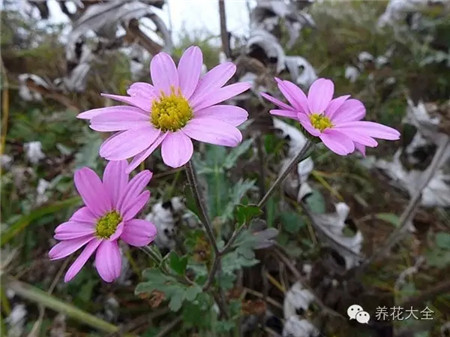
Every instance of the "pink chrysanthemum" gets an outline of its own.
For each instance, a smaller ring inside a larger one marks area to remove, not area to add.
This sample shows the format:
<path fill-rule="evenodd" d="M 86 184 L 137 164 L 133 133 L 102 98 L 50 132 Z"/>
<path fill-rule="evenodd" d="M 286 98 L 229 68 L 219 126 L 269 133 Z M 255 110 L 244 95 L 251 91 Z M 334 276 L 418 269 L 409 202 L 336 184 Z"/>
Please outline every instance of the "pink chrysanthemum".
<path fill-rule="evenodd" d="M 270 114 L 294 119 L 300 122 L 304 129 L 314 136 L 319 137 L 328 148 L 339 155 L 347 155 L 356 149 L 365 155 L 365 147 L 375 147 L 379 144 L 374 138 L 393 140 L 399 139 L 400 133 L 394 129 L 371 121 L 361 121 L 366 112 L 364 105 L 359 100 L 349 99 L 350 95 L 342 96 L 333 99 L 334 85 L 331 80 L 321 78 L 316 80 L 309 89 L 308 96 L 292 82 L 276 78 L 280 90 L 291 105 L 286 104 L 268 94 L 260 93 L 263 97 L 281 108 L 270 110 Z"/>
<path fill-rule="evenodd" d="M 103 132 L 117 132 L 103 143 L 100 149 L 100 155 L 108 160 L 121 160 L 134 157 L 126 171 L 129 172 L 135 168 L 143 161 L 161 144 L 162 158 L 166 165 L 173 167 L 180 167 L 189 161 L 193 153 L 192 139 L 213 144 L 234 147 L 242 141 L 242 133 L 236 128 L 247 119 L 248 113 L 240 107 L 217 104 L 248 90 L 251 84 L 242 82 L 223 86 L 234 74 L 236 70 L 235 64 L 228 62 L 219 65 L 201 77 L 203 58 L 201 50 L 194 46 L 187 49 L 182 56 L 177 67 L 171 57 L 165 53 L 159 53 L 151 60 L 150 69 L 153 85 L 141 82 L 133 83 L 127 91 L 129 96 L 103 94 L 103 96 L 126 103 L 132 106 L 117 106 L 95 109 L 78 114 L 78 118 L 89 119 L 91 129 Z"/>
<path fill-rule="evenodd" d="M 49 257 L 53 260 L 65 258 L 85 245 L 85 248 L 67 271 L 64 281 L 67 282 L 74 278 L 84 265 L 92 254 L 96 251 L 95 266 L 101 278 L 107 282 L 111 282 L 119 277 L 121 269 L 121 257 L 118 242 L 119 238 L 130 245 L 139 247 L 148 245 L 155 238 L 157 231 L 155 226 L 150 222 L 134 218 L 149 200 L 150 192 L 144 189 L 150 180 L 153 173 L 147 170 L 141 172 L 129 181 L 129 176 L 126 172 L 127 161 L 112 161 L 107 164 L 103 176 L 103 182 L 94 171 L 88 168 L 83 168 L 77 171 L 74 178 L 75 185 L 84 202 L 85 206 L 75 212 L 69 220 L 56 228 L 54 238 L 61 241 L 50 250 Z"/>

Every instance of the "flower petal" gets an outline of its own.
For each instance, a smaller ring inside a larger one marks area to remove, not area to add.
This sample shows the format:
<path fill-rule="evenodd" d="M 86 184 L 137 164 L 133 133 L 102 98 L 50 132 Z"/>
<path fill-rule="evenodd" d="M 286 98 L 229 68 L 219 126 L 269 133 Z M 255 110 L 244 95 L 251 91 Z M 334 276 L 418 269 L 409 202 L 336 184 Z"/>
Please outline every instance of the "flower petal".
<path fill-rule="evenodd" d="M 124 106 L 113 106 L 101 108 L 94 109 L 83 112 L 77 115 L 77 118 L 90 120 L 94 117 L 100 116 L 106 114 L 115 114 L 125 112 L 129 112 L 131 111 L 140 113 L 144 115 L 144 111 L 138 108 L 130 106 L 122 105 Z"/>
<path fill-rule="evenodd" d="M 286 80 L 282 80 L 275 78 L 276 81 L 280 90 L 289 102 L 297 111 L 302 113 L 309 114 L 310 111 L 308 107 L 308 100 L 306 96 L 302 90 L 292 82 Z"/>
<path fill-rule="evenodd" d="M 126 170 L 126 173 L 130 173 L 132 171 L 142 163 L 145 159 L 151 155 L 156 148 L 160 145 L 167 135 L 169 133 L 161 133 L 150 147 L 135 156 L 128 166 Z"/>
<path fill-rule="evenodd" d="M 94 223 L 79 222 L 81 223 L 69 221 L 61 224 L 55 228 L 55 233 L 54 238 L 57 240 L 68 240 L 80 238 L 84 236 L 89 235 L 93 236 L 95 232 L 95 227 Z"/>
<path fill-rule="evenodd" d="M 261 92 L 260 95 L 271 102 L 284 110 L 294 110 L 294 108 L 271 96 L 265 93 Z"/>
<path fill-rule="evenodd" d="M 204 117 L 208 118 L 217 119 L 228 123 L 234 126 L 238 126 L 247 120 L 248 116 L 248 112 L 240 107 L 229 105 L 214 105 L 201 110 L 194 113 L 195 117 L 199 117 L 200 118 Z"/>
<path fill-rule="evenodd" d="M 103 183 L 105 188 L 111 199 L 113 208 L 117 207 L 118 202 L 120 201 L 127 187 L 129 175 L 125 172 L 128 165 L 126 159 L 121 161 L 110 161 L 107 165 L 104 171 L 103 178 Z"/>
<path fill-rule="evenodd" d="M 328 105 L 331 101 L 334 93 L 334 85 L 332 81 L 324 78 L 319 78 L 312 84 L 308 92 L 308 102 L 309 108 L 311 113 L 324 113 Z"/>
<path fill-rule="evenodd" d="M 140 109 L 129 107 L 128 110 L 118 112 L 110 113 L 106 113 L 96 116 L 91 119 L 91 123 L 90 127 L 94 130 L 102 132 L 123 131 L 121 130 L 135 129 L 147 126 L 150 122 L 150 117 L 137 111 Z"/>
<path fill-rule="evenodd" d="M 94 223 L 96 222 L 96 216 L 90 211 L 88 207 L 87 208 L 86 206 L 79 209 L 73 214 L 69 220 L 69 221 L 73 222 Z"/>
<path fill-rule="evenodd" d="M 183 94 L 186 99 L 189 99 L 195 90 L 197 86 L 201 73 L 203 62 L 203 57 L 200 48 L 196 46 L 192 46 L 185 51 L 182 56 L 179 62 L 178 67 L 179 85 Z"/>
<path fill-rule="evenodd" d="M 130 158 L 148 148 L 156 139 L 159 135 L 160 131 L 149 124 L 145 127 L 137 129 L 129 130 L 122 132 L 115 137 L 105 141 L 100 148 L 100 155 L 108 160 L 121 160 Z"/>
<path fill-rule="evenodd" d="M 270 109 L 270 114 L 277 116 L 285 117 L 297 120 L 297 114 L 299 113 L 293 110 L 286 110 L 276 109 L 272 109 L 271 111 Z"/>
<path fill-rule="evenodd" d="M 65 240 L 58 243 L 49 251 L 49 256 L 51 260 L 55 260 L 63 258 L 73 253 L 86 244 L 96 238 L 93 236 L 87 236 L 71 240 Z"/>
<path fill-rule="evenodd" d="M 133 202 L 129 202 L 127 203 L 127 207 L 124 211 L 123 215 L 123 219 L 126 221 L 133 219 L 142 209 L 147 203 L 150 197 L 150 192 L 148 191 L 143 191 L 138 197 L 134 198 L 133 197 Z"/>
<path fill-rule="evenodd" d="M 325 145 L 332 151 L 340 155 L 346 155 L 353 152 L 355 148 L 354 142 L 352 140 L 342 133 L 333 129 L 329 130 L 325 130 L 320 136 L 320 138 Z"/>
<path fill-rule="evenodd" d="M 344 102 L 337 108 L 335 112 L 331 117 L 329 116 L 333 123 L 337 126 L 341 123 L 352 121 L 358 121 L 362 119 L 366 115 L 366 110 L 362 102 L 358 100 L 354 99 L 349 99 Z"/>
<path fill-rule="evenodd" d="M 113 94 L 101 93 L 101 96 L 114 100 L 128 104 L 136 107 L 140 109 L 141 109 L 143 114 L 148 114 L 151 108 L 152 100 L 147 98 L 144 98 L 140 96 L 127 96 L 117 95 Z"/>
<path fill-rule="evenodd" d="M 75 185 L 86 206 L 90 209 L 95 216 L 101 216 L 107 211 L 111 210 L 112 204 L 108 194 L 105 189 L 101 180 L 94 171 L 86 167 L 80 169 L 75 172 L 74 179 Z"/>
<path fill-rule="evenodd" d="M 231 98 L 238 95 L 247 90 L 251 87 L 251 83 L 247 82 L 241 82 L 235 83 L 218 89 L 214 92 L 200 100 L 194 104 L 193 103 L 193 108 L 197 111 L 216 104 L 222 102 Z"/>
<path fill-rule="evenodd" d="M 329 119 L 333 120 L 333 118 L 336 112 L 344 103 L 350 96 L 351 95 L 344 95 L 346 96 L 341 96 L 331 100 L 331 101 L 326 109 L 325 114 Z"/>
<path fill-rule="evenodd" d="M 127 91 L 127 94 L 132 97 L 138 97 L 145 100 L 154 99 L 155 99 L 159 96 L 157 92 L 151 84 L 143 82 L 136 82 L 131 85 Z"/>
<path fill-rule="evenodd" d="M 354 121 L 350 122 L 346 122 L 335 127 L 341 130 L 346 130 L 347 133 L 355 132 L 364 133 L 368 136 L 381 139 L 392 140 L 398 140 L 400 137 L 400 133 L 396 130 L 392 128 L 378 123 L 367 121 Z"/>
<path fill-rule="evenodd" d="M 318 136 L 322 133 L 321 132 L 313 127 L 309 118 L 308 115 L 302 113 L 298 113 L 297 118 L 300 122 L 304 129 L 312 135 L 317 137 Z"/>
<path fill-rule="evenodd" d="M 125 193 L 123 193 L 122 199 L 119 201 L 118 206 L 120 213 L 123 214 L 126 210 L 130 208 L 135 201 L 136 198 L 141 194 L 143 190 L 148 184 L 152 177 L 152 173 L 148 170 L 142 171 L 132 178 L 127 187 Z"/>
<path fill-rule="evenodd" d="M 91 240 L 86 246 L 83 251 L 73 263 L 68 270 L 65 275 L 64 280 L 66 283 L 72 280 L 78 273 L 84 265 L 100 244 L 103 241 L 99 240 Z"/>
<path fill-rule="evenodd" d="M 136 219 L 126 222 L 124 230 L 121 237 L 127 244 L 138 247 L 146 246 L 153 241 L 157 234 L 157 229 L 154 224 L 145 220 Z"/>
<path fill-rule="evenodd" d="M 227 82 L 229 81 L 236 71 L 236 67 L 233 63 L 229 62 L 225 62 L 215 67 L 205 74 L 199 81 L 194 93 L 189 100 L 192 105 L 196 104 L 205 97 L 209 96 L 212 93 L 223 86 Z"/>
<path fill-rule="evenodd" d="M 359 151 L 363 156 L 364 158 L 366 155 L 366 148 L 365 146 L 355 142 L 355 149 Z"/>
<path fill-rule="evenodd" d="M 168 96 L 171 92 L 171 86 L 175 89 L 179 88 L 179 82 L 178 73 L 174 62 L 170 55 L 164 52 L 162 52 L 153 57 L 151 61 L 150 68 L 152 81 L 156 91 L 158 92 L 162 91 Z"/>
<path fill-rule="evenodd" d="M 182 129 L 183 133 L 196 140 L 212 144 L 233 147 L 238 145 L 242 140 L 242 134 L 237 128 L 225 122 L 218 120 L 206 118 L 194 118 Z"/>
<path fill-rule="evenodd" d="M 176 168 L 180 167 L 187 163 L 191 159 L 193 152 L 193 145 L 191 139 L 183 133 L 179 131 L 180 132 L 169 133 L 166 137 L 162 143 L 161 152 L 162 157 L 165 164 L 171 167 Z"/>
<path fill-rule="evenodd" d="M 104 281 L 108 282 L 112 282 L 120 276 L 121 268 L 121 257 L 120 252 L 117 241 L 113 241 L 103 240 L 99 246 L 96 253 L 95 265 L 99 274 Z"/>
<path fill-rule="evenodd" d="M 378 145 L 377 141 L 373 138 L 364 130 L 353 127 L 345 127 L 337 126 L 333 128 L 333 129 L 338 131 L 344 134 L 349 138 L 356 143 L 360 143 L 362 145 L 370 147 L 375 147 Z"/>

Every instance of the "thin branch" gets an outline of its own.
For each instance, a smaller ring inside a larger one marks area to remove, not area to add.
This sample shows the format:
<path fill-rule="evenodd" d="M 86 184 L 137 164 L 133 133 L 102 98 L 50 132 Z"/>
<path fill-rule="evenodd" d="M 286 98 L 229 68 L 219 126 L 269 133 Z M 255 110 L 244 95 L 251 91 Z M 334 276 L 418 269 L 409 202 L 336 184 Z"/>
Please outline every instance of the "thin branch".
<path fill-rule="evenodd" d="M 227 58 L 231 58 L 231 52 L 229 42 L 229 36 L 226 25 L 226 17 L 225 4 L 224 0 L 218 0 L 219 10 L 220 24 L 220 28 L 222 47 L 223 51 L 225 54 Z"/>
<path fill-rule="evenodd" d="M 194 197 L 199 208 L 201 220 L 205 228 L 210 243 L 214 250 L 216 257 L 219 255 L 219 249 L 218 251 L 216 240 L 213 232 L 211 223 L 205 206 L 204 201 L 199 189 L 199 186 L 195 170 L 193 165 L 190 161 L 185 165 L 188 181 L 193 193 Z"/>
<path fill-rule="evenodd" d="M 423 179 L 415 194 L 400 217 L 399 226 L 392 233 L 386 241 L 386 243 L 377 250 L 374 253 L 361 267 L 363 269 L 384 256 L 391 250 L 394 245 L 402 239 L 407 230 L 408 225 L 413 218 L 422 195 L 424 189 L 439 168 L 450 141 L 450 137 L 447 136 L 442 142 L 438 148 L 429 167 L 422 175 Z"/>
<path fill-rule="evenodd" d="M 182 318 L 180 317 L 181 316 L 177 317 L 172 321 L 161 329 L 162 330 L 158 333 L 156 337 L 163 337 L 167 335 L 173 328 L 181 322 Z"/>
<path fill-rule="evenodd" d="M 257 206 L 260 208 L 262 208 L 279 185 L 284 182 L 284 181 L 293 168 L 297 166 L 299 162 L 306 158 L 308 150 L 312 147 L 313 143 L 308 139 L 305 144 L 299 153 L 289 163 L 285 170 L 281 173 L 273 184 L 264 196 L 260 201 Z"/>

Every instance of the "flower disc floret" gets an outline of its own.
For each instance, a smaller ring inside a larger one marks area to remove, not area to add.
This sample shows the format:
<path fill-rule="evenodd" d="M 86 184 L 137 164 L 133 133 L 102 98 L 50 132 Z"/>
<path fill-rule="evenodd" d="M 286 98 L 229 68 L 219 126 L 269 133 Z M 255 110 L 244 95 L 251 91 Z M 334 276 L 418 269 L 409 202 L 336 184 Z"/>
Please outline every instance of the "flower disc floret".
<path fill-rule="evenodd" d="M 320 130 L 321 132 L 326 129 L 328 128 L 332 128 L 334 126 L 333 125 L 330 119 L 327 117 L 323 115 L 317 114 L 311 114 L 309 117 L 312 125 L 314 128 Z"/>
<path fill-rule="evenodd" d="M 118 225 L 122 222 L 122 218 L 118 212 L 116 211 L 111 211 L 106 214 L 100 218 L 97 222 L 95 230 L 96 232 L 96 237 L 106 239 L 110 238 L 110 236 L 114 234 L 116 230 Z"/>
<path fill-rule="evenodd" d="M 176 131 L 184 127 L 193 116 L 193 112 L 187 100 L 182 95 L 180 90 L 177 94 L 173 88 L 171 93 L 168 97 L 162 93 L 160 99 L 154 101 L 151 109 L 151 121 L 154 127 L 164 132 L 169 131 Z"/>

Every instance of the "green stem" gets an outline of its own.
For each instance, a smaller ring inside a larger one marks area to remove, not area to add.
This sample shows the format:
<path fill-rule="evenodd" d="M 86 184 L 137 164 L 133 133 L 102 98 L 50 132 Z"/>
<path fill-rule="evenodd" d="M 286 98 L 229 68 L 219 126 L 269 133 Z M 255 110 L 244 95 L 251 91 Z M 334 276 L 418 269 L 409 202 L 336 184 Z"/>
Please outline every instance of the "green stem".
<path fill-rule="evenodd" d="M 293 158 L 284 171 L 280 174 L 276 180 L 257 205 L 261 209 L 266 203 L 277 187 L 282 183 L 283 183 L 286 178 L 293 168 L 297 166 L 299 162 L 300 162 L 306 158 L 308 150 L 312 147 L 313 143 L 308 139 L 305 144 L 299 153 Z"/>

